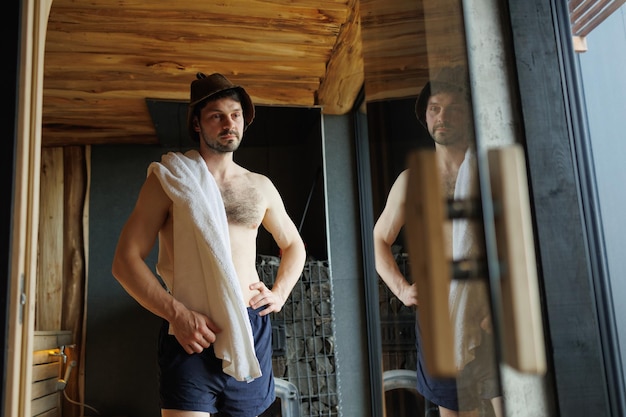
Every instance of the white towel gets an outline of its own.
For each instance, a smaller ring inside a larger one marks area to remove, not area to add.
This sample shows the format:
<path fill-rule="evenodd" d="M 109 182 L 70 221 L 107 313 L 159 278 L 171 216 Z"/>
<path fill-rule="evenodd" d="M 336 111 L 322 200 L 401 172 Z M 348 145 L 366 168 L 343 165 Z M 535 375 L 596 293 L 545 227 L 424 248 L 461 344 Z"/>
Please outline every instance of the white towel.
<path fill-rule="evenodd" d="M 173 295 L 188 308 L 206 314 L 222 329 L 213 345 L 217 357 L 223 359 L 223 371 L 240 381 L 251 381 L 261 376 L 260 367 L 255 353 L 252 332 L 248 314 L 232 260 L 227 219 L 223 202 L 218 186 L 199 152 L 193 150 L 185 153 L 170 152 L 163 156 L 160 163 L 154 162 L 148 167 L 148 174 L 154 173 L 159 180 L 164 190 L 173 202 L 174 272 L 171 278 L 162 277 Z"/>
<path fill-rule="evenodd" d="M 475 358 L 475 350 L 481 343 L 481 331 L 480 322 L 488 313 L 487 287 L 483 279 L 471 279 L 469 280 L 452 280 L 450 288 L 449 305 L 453 329 L 456 365 L 458 370 L 464 369 L 465 365 Z M 459 260 L 480 257 L 482 248 L 480 222 L 463 219 L 454 219 L 452 229 L 453 260 Z M 454 199 L 458 200 L 478 198 L 476 157 L 473 150 L 467 149 L 464 160 L 459 169 L 455 189 Z"/>

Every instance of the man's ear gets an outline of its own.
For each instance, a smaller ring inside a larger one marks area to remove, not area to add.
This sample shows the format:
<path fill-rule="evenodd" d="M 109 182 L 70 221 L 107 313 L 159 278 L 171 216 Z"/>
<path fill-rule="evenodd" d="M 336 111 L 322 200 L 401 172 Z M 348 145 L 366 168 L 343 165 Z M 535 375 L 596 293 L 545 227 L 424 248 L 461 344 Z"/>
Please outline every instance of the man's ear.
<path fill-rule="evenodd" d="M 197 115 L 196 117 L 195 115 L 192 121 L 194 130 L 197 132 L 200 132 L 200 126 Z"/>

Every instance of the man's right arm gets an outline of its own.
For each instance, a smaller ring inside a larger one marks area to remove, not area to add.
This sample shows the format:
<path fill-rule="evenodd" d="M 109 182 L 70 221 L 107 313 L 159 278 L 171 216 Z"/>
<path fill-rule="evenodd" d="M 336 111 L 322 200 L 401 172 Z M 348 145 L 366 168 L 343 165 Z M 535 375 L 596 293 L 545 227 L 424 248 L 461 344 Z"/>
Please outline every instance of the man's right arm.
<path fill-rule="evenodd" d="M 188 353 L 199 352 L 215 341 L 214 326 L 207 317 L 188 309 L 164 289 L 145 261 L 156 241 L 159 231 L 170 214 L 171 201 L 164 192 L 158 180 L 154 175 L 150 175 L 142 187 L 136 204 L 120 235 L 112 264 L 112 273 L 128 293 L 142 306 L 156 315 L 166 320 L 171 324 L 178 341 Z"/>
<path fill-rule="evenodd" d="M 408 174 L 406 170 L 398 176 L 389 193 L 385 207 L 374 227 L 374 246 L 376 270 L 389 289 L 407 306 L 413 306 L 418 304 L 417 285 L 409 283 L 399 269 L 391 248 L 405 222 L 405 197 Z"/>

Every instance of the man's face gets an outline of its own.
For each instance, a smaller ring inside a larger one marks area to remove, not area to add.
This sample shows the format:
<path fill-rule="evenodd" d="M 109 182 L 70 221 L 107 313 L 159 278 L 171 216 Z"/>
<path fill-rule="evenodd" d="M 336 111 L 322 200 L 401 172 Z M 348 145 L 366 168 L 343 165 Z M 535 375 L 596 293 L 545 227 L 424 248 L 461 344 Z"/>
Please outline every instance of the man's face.
<path fill-rule="evenodd" d="M 219 153 L 224 153 L 233 152 L 238 149 L 243 136 L 244 126 L 244 114 L 240 103 L 232 98 L 226 97 L 212 101 L 209 101 L 201 110 L 199 119 L 194 122 L 195 129 L 198 133 L 201 141 L 211 149 Z"/>
<path fill-rule="evenodd" d="M 448 92 L 442 92 L 430 96 L 426 110 L 426 119 L 429 133 L 435 142 L 440 145 L 445 146 L 466 144 L 468 138 L 472 136 L 468 104 L 464 99 L 460 93 Z"/>

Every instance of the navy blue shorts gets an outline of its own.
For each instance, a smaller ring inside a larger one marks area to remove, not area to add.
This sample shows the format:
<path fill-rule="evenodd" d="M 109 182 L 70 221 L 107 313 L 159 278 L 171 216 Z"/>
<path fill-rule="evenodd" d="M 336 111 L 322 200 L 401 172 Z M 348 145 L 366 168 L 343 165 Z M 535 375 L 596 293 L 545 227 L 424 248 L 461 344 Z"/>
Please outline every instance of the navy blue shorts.
<path fill-rule="evenodd" d="M 424 398 L 437 405 L 452 410 L 458 411 L 459 407 L 457 393 L 456 378 L 435 378 L 430 375 L 426 369 L 422 350 L 420 347 L 421 338 L 419 328 L 416 328 L 416 344 L 418 357 L 417 366 L 417 389 Z"/>
<path fill-rule="evenodd" d="M 456 411 L 477 409 L 481 400 L 488 400 L 502 395 L 493 346 L 494 342 L 493 337 L 485 332 L 482 333 L 482 342 L 475 352 L 475 359 L 466 365 L 457 378 L 435 378 L 429 374 L 425 367 L 424 357 L 420 348 L 421 334 L 419 327 L 419 318 L 416 316 L 416 345 L 418 354 L 417 373 L 417 389 L 426 399 L 439 406 Z M 462 398 L 462 405 L 459 404 L 459 397 Z"/>
<path fill-rule="evenodd" d="M 162 409 L 169 409 L 215 413 L 219 412 L 221 417 L 254 417 L 259 415 L 275 401 L 274 383 L 272 369 L 272 331 L 269 315 L 261 317 L 258 313 L 266 307 L 255 309 L 247 308 L 254 337 L 256 355 L 261 366 L 262 376 L 251 382 L 239 381 L 223 372 L 221 359 L 216 358 L 212 346 L 200 353 L 187 354 L 174 336 L 168 334 L 169 324 L 165 321 L 160 331 L 158 357 L 160 392 L 160 405 Z"/>

